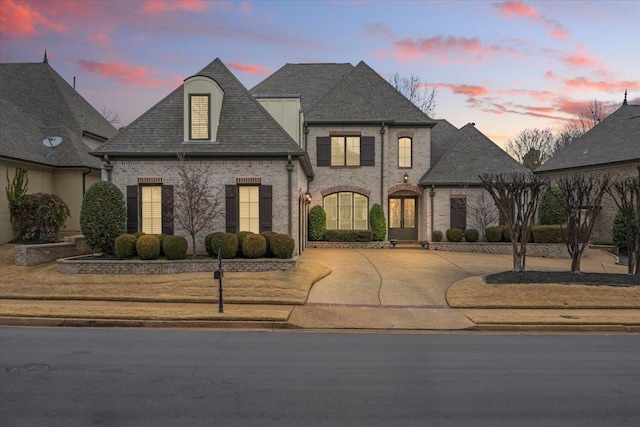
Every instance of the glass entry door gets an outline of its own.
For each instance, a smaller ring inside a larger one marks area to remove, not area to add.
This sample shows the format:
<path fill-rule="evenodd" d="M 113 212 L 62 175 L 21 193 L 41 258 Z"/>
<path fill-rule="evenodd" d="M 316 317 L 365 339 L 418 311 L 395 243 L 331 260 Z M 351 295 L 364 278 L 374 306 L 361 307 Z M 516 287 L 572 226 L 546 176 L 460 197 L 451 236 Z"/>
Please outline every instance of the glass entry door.
<path fill-rule="evenodd" d="M 389 197 L 389 240 L 393 239 L 402 240 L 417 240 L 418 233 L 417 226 L 417 197 Z"/>

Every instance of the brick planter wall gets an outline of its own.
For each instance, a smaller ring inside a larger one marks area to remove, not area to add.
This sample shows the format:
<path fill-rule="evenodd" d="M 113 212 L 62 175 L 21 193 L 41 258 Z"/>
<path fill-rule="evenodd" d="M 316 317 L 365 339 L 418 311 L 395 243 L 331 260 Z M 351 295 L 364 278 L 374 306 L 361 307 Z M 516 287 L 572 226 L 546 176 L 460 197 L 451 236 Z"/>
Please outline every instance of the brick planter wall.
<path fill-rule="evenodd" d="M 336 242 L 314 241 L 308 241 L 306 245 L 307 248 L 322 248 L 327 249 L 344 248 L 367 249 L 373 249 L 390 248 L 391 244 L 387 241 L 388 242 Z"/>
<path fill-rule="evenodd" d="M 84 236 L 72 236 L 65 237 L 63 243 L 36 244 L 30 245 L 19 245 L 14 248 L 14 261 L 17 266 L 31 266 L 51 262 L 61 258 L 71 257 L 80 255 L 91 254 L 92 252 L 88 245 L 86 244 Z"/>
<path fill-rule="evenodd" d="M 137 275 L 160 274 L 172 274 L 198 272 L 214 272 L 218 267 L 217 259 L 154 260 L 94 260 L 83 257 L 73 257 L 75 258 L 58 259 L 57 264 L 57 271 L 62 274 L 126 274 Z M 267 259 L 228 259 L 222 260 L 222 267 L 225 272 L 243 272 L 286 271 L 296 271 L 297 258 L 291 259 Z"/>
<path fill-rule="evenodd" d="M 486 253 L 510 255 L 513 251 L 511 243 L 499 243 L 477 242 L 472 243 L 466 242 L 429 242 L 429 249 L 434 250 L 461 252 Z M 541 243 L 527 243 L 527 256 L 554 258 L 570 258 L 565 244 Z M 583 254 L 584 257 L 588 256 L 588 247 Z"/>

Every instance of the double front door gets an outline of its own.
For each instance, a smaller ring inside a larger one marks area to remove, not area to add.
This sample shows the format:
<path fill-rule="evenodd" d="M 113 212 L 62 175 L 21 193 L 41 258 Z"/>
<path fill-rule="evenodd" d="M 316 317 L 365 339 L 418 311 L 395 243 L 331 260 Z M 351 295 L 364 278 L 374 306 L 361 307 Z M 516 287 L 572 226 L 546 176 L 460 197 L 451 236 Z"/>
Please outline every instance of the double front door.
<path fill-rule="evenodd" d="M 417 197 L 405 196 L 399 197 L 389 197 L 389 234 L 388 239 L 407 240 L 417 240 L 418 233 L 417 224 Z"/>

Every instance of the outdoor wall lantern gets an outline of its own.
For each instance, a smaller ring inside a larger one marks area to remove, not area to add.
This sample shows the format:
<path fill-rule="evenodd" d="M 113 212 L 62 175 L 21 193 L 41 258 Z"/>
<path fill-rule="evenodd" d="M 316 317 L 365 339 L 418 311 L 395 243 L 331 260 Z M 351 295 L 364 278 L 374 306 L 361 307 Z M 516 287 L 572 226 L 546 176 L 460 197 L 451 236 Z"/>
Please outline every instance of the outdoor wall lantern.
<path fill-rule="evenodd" d="M 312 199 L 312 197 L 311 193 L 307 190 L 304 195 L 306 203 L 310 203 Z"/>
<path fill-rule="evenodd" d="M 409 178 L 408 173 L 405 172 L 403 179 L 404 179 L 404 183 L 407 183 Z"/>

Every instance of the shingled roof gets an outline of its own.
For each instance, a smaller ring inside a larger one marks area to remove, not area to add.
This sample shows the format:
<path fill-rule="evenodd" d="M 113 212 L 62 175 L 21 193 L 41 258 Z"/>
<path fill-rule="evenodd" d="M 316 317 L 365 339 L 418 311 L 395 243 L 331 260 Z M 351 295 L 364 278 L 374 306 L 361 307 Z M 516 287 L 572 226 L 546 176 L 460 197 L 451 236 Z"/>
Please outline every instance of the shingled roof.
<path fill-rule="evenodd" d="M 443 118 L 434 120 L 437 124 L 432 128 L 430 137 L 431 143 L 431 164 L 436 164 L 447 150 L 448 147 L 447 142 L 456 141 L 452 139 L 457 133 L 460 130 Z"/>
<path fill-rule="evenodd" d="M 256 97 L 272 95 L 300 95 L 302 105 L 305 112 L 305 120 L 310 123 L 319 122 L 381 122 L 432 126 L 436 123 L 365 63 L 361 61 L 356 67 L 346 64 L 288 64 L 251 90 Z"/>
<path fill-rule="evenodd" d="M 640 161 L 640 105 L 625 104 L 593 128 L 578 138 L 574 142 L 535 170 L 536 173 L 602 165 L 630 161 Z"/>
<path fill-rule="evenodd" d="M 184 117 L 184 86 L 182 85 L 172 92 L 93 153 L 94 155 L 127 156 L 149 156 L 172 157 L 179 153 L 206 156 L 250 156 L 291 154 L 298 156 L 306 154 L 244 87 L 218 57 L 196 74 L 214 79 L 224 93 L 216 142 L 185 143 L 183 123 Z"/>
<path fill-rule="evenodd" d="M 507 174 L 517 172 L 530 172 L 525 167 L 521 165 L 477 129 L 474 124 L 467 124 L 444 144 L 448 147 L 436 163 L 427 171 L 419 181 L 419 185 L 445 185 L 449 186 L 468 185 L 481 185 L 479 176 L 483 173 L 502 173 Z"/>
<path fill-rule="evenodd" d="M 89 154 L 89 149 L 82 141 L 83 133 L 89 133 L 105 140 L 116 133 L 116 129 L 76 91 L 45 61 L 40 63 L 10 63 L 0 64 L 0 102 L 2 114 L 0 114 L 0 156 L 7 158 L 58 167 L 84 167 L 101 168 L 101 162 Z M 62 137 L 62 143 L 54 149 L 44 146 L 42 140 L 54 136 Z"/>

